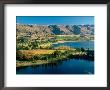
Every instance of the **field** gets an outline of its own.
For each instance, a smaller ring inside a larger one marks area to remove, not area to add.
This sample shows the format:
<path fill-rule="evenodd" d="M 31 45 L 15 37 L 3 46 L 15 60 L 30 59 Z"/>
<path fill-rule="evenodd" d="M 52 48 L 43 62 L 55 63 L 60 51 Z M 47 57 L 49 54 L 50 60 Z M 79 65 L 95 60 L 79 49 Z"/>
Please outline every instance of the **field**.
<path fill-rule="evenodd" d="M 42 64 L 51 63 L 55 62 L 59 60 L 64 60 L 70 58 L 79 58 L 92 59 L 94 54 L 93 55 L 93 50 L 84 50 L 83 48 L 81 49 L 70 49 L 70 47 L 67 51 L 67 47 L 65 50 L 64 47 L 62 51 L 61 49 L 59 50 L 60 49 L 52 50 L 41 50 L 43 49 L 36 50 L 18 50 L 16 54 L 17 54 L 17 60 L 16 65 L 17 67 L 31 65 L 37 65 Z"/>

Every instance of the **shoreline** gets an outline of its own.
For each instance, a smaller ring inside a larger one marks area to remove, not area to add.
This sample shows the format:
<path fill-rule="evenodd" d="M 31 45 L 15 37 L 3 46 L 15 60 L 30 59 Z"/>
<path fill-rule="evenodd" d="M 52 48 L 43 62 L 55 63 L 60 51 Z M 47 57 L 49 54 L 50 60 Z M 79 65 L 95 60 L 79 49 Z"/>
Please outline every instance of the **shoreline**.
<path fill-rule="evenodd" d="M 49 55 L 53 53 L 55 51 L 53 50 L 45 50 L 39 49 L 41 50 L 37 49 L 39 50 L 20 50 L 22 51 L 18 50 L 18 57 L 20 54 L 22 59 L 23 58 L 22 55 L 26 56 L 28 58 L 31 58 L 31 59 L 28 61 L 29 60 L 26 61 L 19 58 L 16 60 L 16 67 L 29 66 L 35 65 L 39 65 L 51 63 L 55 63 L 57 61 L 61 61 L 66 59 L 70 59 L 72 57 L 73 58 L 79 58 L 83 59 L 87 58 L 87 60 L 90 60 L 90 57 L 88 56 L 81 56 L 84 55 L 79 53 L 77 56 L 77 54 L 73 54 L 73 56 L 71 56 L 72 55 L 68 53 L 68 56 L 67 54 L 63 55 L 61 55 L 61 56 L 56 58 L 54 57 L 53 57 L 48 60 L 43 59 L 43 60 L 40 58 L 36 60 L 36 57 L 35 59 L 34 57 L 35 60 L 33 61 L 33 58 L 32 58 L 31 57 L 35 55 L 43 55 L 48 54 Z M 63 41 L 60 43 L 68 42 L 80 42 L 78 41 Z M 71 57 L 67 57 L 70 55 Z M 92 41 L 91 39 L 90 41 Z M 59 43 L 61 42 L 57 42 Z M 72 51 L 71 53 L 73 53 Z"/>
<path fill-rule="evenodd" d="M 39 60 L 39 63 L 38 61 L 33 63 L 33 61 L 16 61 L 16 68 L 19 67 L 27 66 L 38 65 L 47 64 L 51 62 Z"/>
<path fill-rule="evenodd" d="M 54 60 L 52 61 L 43 60 L 31 61 L 16 61 L 16 67 L 29 66 L 35 65 L 39 65 L 51 63 L 54 63 L 58 61 L 61 61 L 69 59 L 70 58 L 68 58 L 64 56 L 63 57 L 58 59 L 54 58 Z"/>
<path fill-rule="evenodd" d="M 36 65 L 40 65 L 52 63 L 56 63 L 58 61 L 62 61 L 70 59 L 76 59 L 78 57 L 74 58 L 76 57 L 72 58 L 69 58 L 63 57 L 62 58 L 53 60 L 53 61 L 42 60 L 32 61 L 16 61 L 16 69 L 18 67 L 31 66 Z M 79 58 L 83 60 L 84 59 L 86 60 L 85 58 L 81 58 Z M 95 60 L 90 60 L 92 59 L 88 60 L 89 61 L 93 61 Z"/>
<path fill-rule="evenodd" d="M 43 60 L 39 60 L 32 62 L 34 61 L 16 61 L 16 67 L 31 66 L 34 65 L 41 65 L 45 64 L 54 63 L 57 61 L 62 61 L 67 59 L 68 58 L 64 59 L 66 58 L 62 58 L 62 60 L 58 59 L 59 60 L 49 61 Z"/>
<path fill-rule="evenodd" d="M 51 44 L 55 44 L 68 42 L 81 42 L 79 41 L 59 41 Z M 88 40 L 90 41 L 95 41 L 93 40 Z M 86 41 L 87 41 L 87 40 L 83 40 Z"/>

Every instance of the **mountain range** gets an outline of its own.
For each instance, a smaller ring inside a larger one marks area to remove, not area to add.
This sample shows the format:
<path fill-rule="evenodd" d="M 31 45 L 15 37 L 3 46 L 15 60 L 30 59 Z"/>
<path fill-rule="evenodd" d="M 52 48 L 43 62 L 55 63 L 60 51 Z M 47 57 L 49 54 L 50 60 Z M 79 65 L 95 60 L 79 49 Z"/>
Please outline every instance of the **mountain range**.
<path fill-rule="evenodd" d="M 29 37 L 27 36 L 31 37 L 37 35 L 42 35 L 40 36 L 49 35 L 70 35 L 75 34 L 73 35 L 85 34 L 83 35 L 87 34 L 94 35 L 94 25 L 43 25 L 29 24 L 16 24 L 16 30 L 17 36 L 24 36 Z"/>

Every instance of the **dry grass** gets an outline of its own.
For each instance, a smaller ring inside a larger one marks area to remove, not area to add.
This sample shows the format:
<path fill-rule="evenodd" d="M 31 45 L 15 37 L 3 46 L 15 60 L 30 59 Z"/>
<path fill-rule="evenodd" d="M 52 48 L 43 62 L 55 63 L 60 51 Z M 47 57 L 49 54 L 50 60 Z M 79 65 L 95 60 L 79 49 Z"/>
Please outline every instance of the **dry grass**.
<path fill-rule="evenodd" d="M 49 50 L 39 49 L 37 50 L 18 50 L 17 53 L 22 54 L 27 56 L 40 55 L 47 54 L 51 54 L 55 52 L 57 50 Z M 58 51 L 64 52 L 66 50 L 60 50 Z"/>
<path fill-rule="evenodd" d="M 37 54 L 51 54 L 56 50 L 45 50 L 40 49 L 36 50 L 18 50 L 17 52 L 21 53 L 22 54 L 36 55 Z"/>

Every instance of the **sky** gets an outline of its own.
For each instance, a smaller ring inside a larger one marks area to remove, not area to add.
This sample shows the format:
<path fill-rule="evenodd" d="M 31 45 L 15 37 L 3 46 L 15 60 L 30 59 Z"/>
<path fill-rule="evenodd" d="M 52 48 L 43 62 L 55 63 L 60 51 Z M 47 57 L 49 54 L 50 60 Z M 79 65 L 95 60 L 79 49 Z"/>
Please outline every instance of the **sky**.
<path fill-rule="evenodd" d="M 83 25 L 88 24 L 94 24 L 94 16 L 16 16 L 16 23 L 23 24 L 31 24 L 46 25 L 54 24 L 59 25 L 81 25 L 85 24 Z"/>

